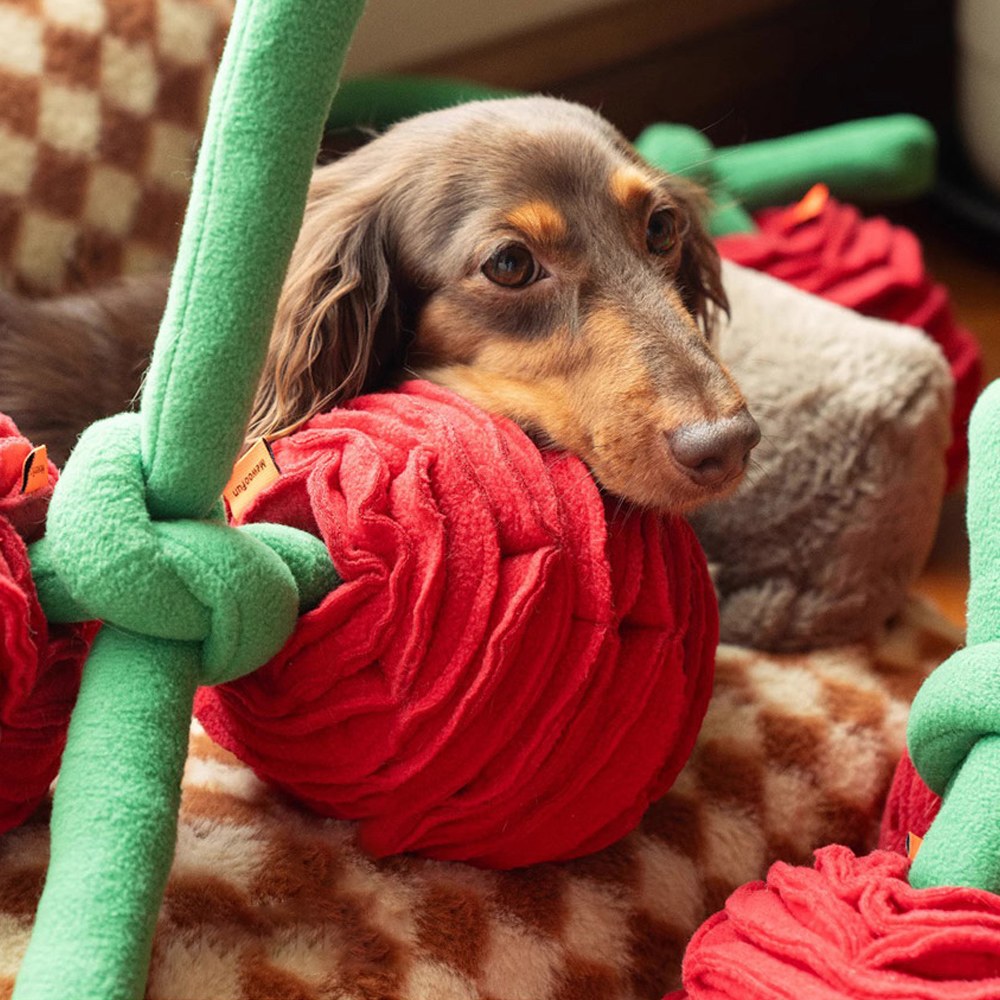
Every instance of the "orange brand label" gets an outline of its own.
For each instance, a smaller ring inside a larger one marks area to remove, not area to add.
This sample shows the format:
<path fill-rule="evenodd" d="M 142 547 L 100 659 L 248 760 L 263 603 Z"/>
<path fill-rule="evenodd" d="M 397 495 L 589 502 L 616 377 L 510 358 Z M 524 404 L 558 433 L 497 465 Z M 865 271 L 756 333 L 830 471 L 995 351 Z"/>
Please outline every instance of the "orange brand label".
<path fill-rule="evenodd" d="M 800 224 L 812 220 L 821 214 L 829 201 L 830 193 L 829 188 L 824 183 L 818 183 L 810 189 L 800 202 L 793 206 L 789 210 L 792 220 Z"/>
<path fill-rule="evenodd" d="M 22 468 L 21 489 L 22 494 L 29 494 L 44 488 L 48 485 L 48 469 L 47 450 L 45 445 L 40 445 L 32 450 L 25 458 Z"/>
<path fill-rule="evenodd" d="M 923 838 L 911 832 L 907 834 L 906 843 L 906 851 L 908 856 L 911 861 L 915 859 L 923 842 Z"/>
<path fill-rule="evenodd" d="M 233 520 L 239 520 L 253 499 L 268 485 L 280 478 L 281 473 L 274 459 L 267 441 L 262 437 L 237 461 L 232 475 L 224 490 L 224 497 L 229 506 Z"/>

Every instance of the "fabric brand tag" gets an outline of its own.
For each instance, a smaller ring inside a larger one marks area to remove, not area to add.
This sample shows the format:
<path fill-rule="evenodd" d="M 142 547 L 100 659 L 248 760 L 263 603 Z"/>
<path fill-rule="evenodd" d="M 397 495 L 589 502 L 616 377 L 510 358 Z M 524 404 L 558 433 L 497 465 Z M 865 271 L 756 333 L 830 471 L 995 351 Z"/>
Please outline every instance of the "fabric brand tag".
<path fill-rule="evenodd" d="M 800 224 L 810 221 L 821 214 L 829 201 L 830 193 L 829 188 L 824 183 L 816 183 L 798 203 L 789 209 L 789 213 L 793 222 Z"/>
<path fill-rule="evenodd" d="M 915 859 L 923 842 L 923 838 L 911 832 L 906 836 L 906 851 L 908 858 L 912 861 Z"/>
<path fill-rule="evenodd" d="M 275 461 L 266 438 L 259 438 L 236 463 L 231 477 L 224 490 L 224 497 L 229 506 L 233 520 L 238 520 L 250 504 L 264 488 L 280 478 L 281 472 Z"/>
<path fill-rule="evenodd" d="M 21 475 L 21 494 L 30 494 L 44 488 L 48 485 L 48 469 L 47 450 L 45 445 L 39 445 L 30 451 L 24 459 Z"/>

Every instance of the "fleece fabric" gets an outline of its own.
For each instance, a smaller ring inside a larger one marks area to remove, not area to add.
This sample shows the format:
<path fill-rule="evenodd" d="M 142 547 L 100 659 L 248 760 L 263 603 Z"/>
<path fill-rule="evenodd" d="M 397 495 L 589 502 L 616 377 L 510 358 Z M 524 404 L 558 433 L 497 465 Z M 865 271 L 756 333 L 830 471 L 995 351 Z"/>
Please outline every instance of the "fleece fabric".
<path fill-rule="evenodd" d="M 836 202 L 819 189 L 796 206 L 763 210 L 754 216 L 758 229 L 754 234 L 736 234 L 718 240 L 719 252 L 736 263 L 771 274 L 804 290 L 866 315 L 919 328 L 940 346 L 951 367 L 955 390 L 952 418 L 952 440 L 948 454 L 948 489 L 957 485 L 964 476 L 968 462 L 967 429 L 969 416 L 982 382 L 981 351 L 973 335 L 954 319 L 947 291 L 926 272 L 918 239 L 911 232 L 882 218 L 865 219 L 855 207 Z"/>
<path fill-rule="evenodd" d="M 725 261 L 722 275 L 733 313 L 719 331 L 717 349 L 743 391 L 763 433 L 746 480 L 732 497 L 696 512 L 691 521 L 706 551 L 719 593 L 722 640 L 772 650 L 804 650 L 865 639 L 901 607 L 933 544 L 943 495 L 952 397 L 951 375 L 939 348 L 917 330 L 864 317 L 775 279 Z"/>
<path fill-rule="evenodd" d="M 22 465 L 32 447 L 8 418 L 0 414 L 0 834 L 20 824 L 38 807 L 56 776 L 84 660 L 97 626 L 91 624 L 48 626 L 33 581 L 26 543 L 42 534 L 46 509 L 57 477 L 56 468 L 48 462 L 44 484 L 28 493 L 22 490 Z"/>
<path fill-rule="evenodd" d="M 636 140 L 636 148 L 647 160 L 665 171 L 690 177 L 710 191 L 714 205 L 708 222 L 714 236 L 753 232 L 757 225 L 748 212 L 799 197 L 819 181 L 829 185 L 840 198 L 880 202 L 917 197 L 928 192 L 934 181 L 937 141 L 931 124 L 913 115 L 899 114 L 844 123 L 808 132 L 715 150 L 699 130 L 679 124 L 656 124 L 646 129 Z"/>
<path fill-rule="evenodd" d="M 908 860 L 898 854 L 880 851 L 858 858 L 845 846 L 831 846 L 817 851 L 814 868 L 793 867 L 780 862 L 772 866 L 766 881 L 744 885 L 728 899 L 725 909 L 705 923 L 693 937 L 683 963 L 684 990 L 666 1000 L 847 1000 L 993 1000 L 1000 995 L 1000 897 L 972 888 L 913 889 L 906 880 Z"/>
<path fill-rule="evenodd" d="M 141 497 L 146 510 L 122 526 L 132 537 L 99 550 L 87 543 L 92 536 L 113 537 L 119 506 L 87 493 L 87 462 L 70 460 L 51 507 L 53 518 L 61 501 L 73 537 L 45 538 L 33 551 L 62 610 L 89 597 L 76 591 L 80 547 L 100 561 L 91 574 L 116 601 L 114 574 L 135 582 L 150 568 L 150 587 L 133 587 L 133 611 L 143 621 L 139 629 L 122 627 L 112 619 L 102 631 L 86 667 L 72 721 L 52 813 L 52 859 L 32 938 L 13 994 L 19 1000 L 130 1000 L 143 995 L 155 922 L 174 846 L 188 720 L 198 679 L 212 676 L 210 643 L 164 637 L 156 581 L 187 572 L 177 549 L 196 553 L 207 528 L 231 533 L 233 554 L 241 544 L 221 520 L 220 494 L 239 451 L 272 326 L 276 300 L 302 217 L 309 177 L 348 41 L 363 5 L 360 0 L 314 3 L 297 0 L 244 0 L 238 5 L 213 92 L 166 313 L 144 389 L 137 428 L 115 420 L 108 433 L 116 449 L 127 431 L 136 443 L 122 471 L 140 473 L 141 488 L 126 484 L 130 500 Z M 220 607 L 232 587 L 196 589 L 194 603 L 205 602 L 208 620 L 238 620 L 239 606 Z M 299 598 L 291 564 L 279 567 L 294 600 Z M 227 628 L 225 642 L 246 650 L 246 644 Z M 173 608 L 181 589 L 175 577 L 170 589 Z M 243 618 L 257 634 L 267 623 Z M 150 529 L 164 543 L 147 547 Z M 130 565 L 137 557 L 149 560 L 146 568 Z M 295 565 L 317 565 L 307 557 Z"/>
<path fill-rule="evenodd" d="M 883 850 L 891 850 L 904 855 L 908 855 L 908 835 L 913 834 L 923 838 L 940 808 L 941 798 L 931 791 L 917 773 L 908 754 L 904 754 L 897 767 L 883 813 L 878 846 Z"/>
<path fill-rule="evenodd" d="M 997 819 L 1000 799 L 1000 488 L 1000 382 L 993 382 L 978 400 L 970 424 L 970 467 L 967 515 L 970 552 L 967 645 L 933 673 L 916 697 L 908 729 L 908 747 L 914 766 L 929 788 L 944 799 L 915 860 L 910 878 L 918 885 L 972 885 L 1000 893 L 1000 824 Z"/>
<path fill-rule="evenodd" d="M 602 495 L 581 461 L 563 452 L 540 451 L 514 423 L 481 411 L 447 390 L 413 381 L 397 391 L 366 396 L 313 420 L 296 434 L 273 444 L 282 477 L 265 490 L 246 514 L 250 519 L 286 524 L 321 536 L 344 583 L 305 617 L 282 651 L 255 674 L 199 693 L 197 715 L 209 734 L 267 778 L 321 813 L 360 821 L 361 844 L 378 856 L 406 851 L 506 868 L 579 856 L 606 846 L 635 827 L 649 802 L 666 792 L 688 757 L 707 705 L 718 633 L 715 597 L 700 545 L 682 519 L 626 510 Z"/>

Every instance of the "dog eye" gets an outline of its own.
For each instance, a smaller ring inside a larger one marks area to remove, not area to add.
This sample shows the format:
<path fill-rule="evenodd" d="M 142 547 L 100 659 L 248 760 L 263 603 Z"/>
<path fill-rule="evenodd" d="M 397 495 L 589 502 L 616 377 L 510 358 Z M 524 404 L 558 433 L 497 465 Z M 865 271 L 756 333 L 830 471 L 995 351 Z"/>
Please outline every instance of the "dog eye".
<path fill-rule="evenodd" d="M 674 215 L 669 209 L 659 209 L 652 213 L 647 224 L 646 236 L 647 246 L 651 253 L 662 255 L 669 254 L 675 247 L 677 232 L 676 221 Z"/>
<path fill-rule="evenodd" d="M 482 273 L 492 282 L 503 287 L 518 288 L 526 286 L 539 278 L 542 274 L 541 269 L 528 249 L 519 244 L 509 244 L 497 250 L 482 266 Z"/>

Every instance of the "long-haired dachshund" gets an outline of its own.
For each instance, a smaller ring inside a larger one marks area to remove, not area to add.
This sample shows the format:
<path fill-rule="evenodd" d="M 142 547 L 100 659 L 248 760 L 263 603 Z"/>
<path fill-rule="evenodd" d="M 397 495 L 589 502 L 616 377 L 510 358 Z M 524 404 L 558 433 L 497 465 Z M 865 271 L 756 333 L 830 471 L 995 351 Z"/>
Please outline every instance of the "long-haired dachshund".
<path fill-rule="evenodd" d="M 681 512 L 726 494 L 738 483 L 760 434 L 736 385 L 709 346 L 715 315 L 727 306 L 716 251 L 699 218 L 703 198 L 695 187 L 650 168 L 611 125 L 586 108 L 547 97 L 473 103 L 416 117 L 315 173 L 302 230 L 291 260 L 248 436 L 279 432 L 326 408 L 410 374 L 438 382 L 488 410 L 512 418 L 541 443 L 570 450 L 584 460 L 604 489 L 633 503 Z M 165 300 L 165 279 L 139 279 L 97 293 L 37 303 L 0 295 L 0 408 L 61 459 L 89 421 L 123 408 L 136 390 Z"/>

